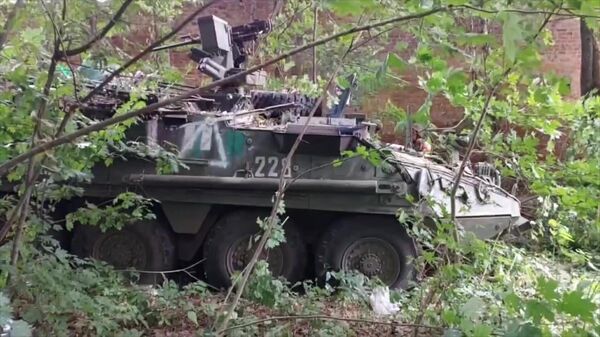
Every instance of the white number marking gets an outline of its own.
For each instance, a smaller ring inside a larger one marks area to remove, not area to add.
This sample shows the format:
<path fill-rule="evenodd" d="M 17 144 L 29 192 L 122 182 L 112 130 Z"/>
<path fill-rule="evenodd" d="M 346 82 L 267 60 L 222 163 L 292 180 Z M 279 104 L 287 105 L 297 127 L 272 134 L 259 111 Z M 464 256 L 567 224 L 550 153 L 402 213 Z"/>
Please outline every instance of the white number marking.
<path fill-rule="evenodd" d="M 258 164 L 258 166 L 254 174 L 255 177 L 263 177 L 265 176 L 264 172 L 263 172 L 266 161 L 265 157 L 263 156 L 259 156 L 255 157 L 255 164 Z"/>
<path fill-rule="evenodd" d="M 278 177 L 280 172 L 282 168 L 280 165 L 285 165 L 285 158 L 281 159 L 281 161 L 279 157 L 273 156 L 265 157 L 267 156 L 256 156 L 254 162 L 257 166 L 254 173 L 254 177 Z M 291 177 L 291 169 L 286 165 L 284 176 L 287 177 Z M 268 169 L 266 173 L 264 169 Z"/>
<path fill-rule="evenodd" d="M 271 165 L 268 174 L 269 177 L 277 177 L 278 175 L 277 167 L 279 162 L 279 158 L 277 157 L 268 157 L 267 162 Z"/>

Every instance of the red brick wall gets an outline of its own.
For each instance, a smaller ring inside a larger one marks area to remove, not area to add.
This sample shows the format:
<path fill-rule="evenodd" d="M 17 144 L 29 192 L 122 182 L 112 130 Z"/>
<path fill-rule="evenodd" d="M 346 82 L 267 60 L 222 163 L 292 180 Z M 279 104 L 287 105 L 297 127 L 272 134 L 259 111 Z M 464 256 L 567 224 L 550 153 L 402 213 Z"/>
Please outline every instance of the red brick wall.
<path fill-rule="evenodd" d="M 581 88 L 580 81 L 582 69 L 581 65 L 582 49 L 582 42 L 580 32 L 581 23 L 579 19 L 558 19 L 549 23 L 549 28 L 552 32 L 554 45 L 544 52 L 543 65 L 544 70 L 555 72 L 555 73 L 571 79 L 571 97 L 581 97 Z"/>
<path fill-rule="evenodd" d="M 551 22 L 548 27 L 552 32 L 554 45 L 544 51 L 543 62 L 543 69 L 571 78 L 571 97 L 579 97 L 581 93 L 580 79 L 581 75 L 581 50 L 580 21 L 576 19 L 558 19 Z M 202 15 L 214 14 L 230 22 L 231 25 L 238 25 L 258 19 L 266 19 L 272 17 L 275 7 L 282 4 L 279 0 L 221 0 Z M 415 112 L 425 99 L 426 95 L 417 85 L 417 73 L 413 71 L 408 71 L 402 78 L 409 83 L 400 89 L 393 89 L 383 90 L 377 95 L 366 100 L 359 109 L 372 115 L 383 109 L 388 100 L 408 111 Z M 456 124 L 462 117 L 461 110 L 451 106 L 447 100 L 442 97 L 436 97 L 431 111 L 432 122 L 440 127 L 448 127 Z M 408 34 L 401 32 L 395 32 L 388 47 L 393 48 L 398 40 L 406 43 L 408 53 L 414 50 L 419 42 Z M 170 57 L 172 65 L 185 69 L 191 66 L 185 51 L 176 52 L 172 51 Z M 391 139 L 397 137 L 391 125 L 387 124 L 384 130 L 384 138 Z M 182 33 L 197 34 L 197 29 L 193 21 Z M 196 73 L 192 68 L 188 81 L 197 84 L 199 79 Z M 188 13 L 194 8 L 190 5 L 183 13 Z"/>
<path fill-rule="evenodd" d="M 554 45 L 544 52 L 543 66 L 546 70 L 555 72 L 571 79 L 571 97 L 577 97 L 581 95 L 580 83 L 581 65 L 581 50 L 580 21 L 576 19 L 558 19 L 550 23 L 549 27 L 553 34 Z M 274 9 L 277 4 L 277 0 L 222 0 L 207 11 L 207 14 L 213 14 L 223 18 L 233 25 L 243 24 L 257 19 L 265 19 L 271 17 Z M 401 89 L 389 90 L 384 90 L 377 96 L 366 100 L 362 108 L 369 112 L 374 112 L 383 108 L 388 99 L 403 108 L 414 112 L 423 102 L 425 98 L 425 93 L 417 87 L 417 73 L 408 71 L 404 78 L 409 84 Z M 453 107 L 443 98 L 439 97 L 435 99 L 431 114 L 433 122 L 440 127 L 447 127 L 455 124 L 462 116 L 461 111 Z M 171 56 L 172 64 L 181 67 L 190 66 L 185 52 L 174 52 Z M 397 32 L 395 37 L 409 46 L 408 51 L 414 50 L 417 44 L 416 39 L 405 33 Z M 196 33 L 195 22 L 187 27 L 186 32 Z M 390 45 L 391 49 L 396 43 L 391 41 Z"/>

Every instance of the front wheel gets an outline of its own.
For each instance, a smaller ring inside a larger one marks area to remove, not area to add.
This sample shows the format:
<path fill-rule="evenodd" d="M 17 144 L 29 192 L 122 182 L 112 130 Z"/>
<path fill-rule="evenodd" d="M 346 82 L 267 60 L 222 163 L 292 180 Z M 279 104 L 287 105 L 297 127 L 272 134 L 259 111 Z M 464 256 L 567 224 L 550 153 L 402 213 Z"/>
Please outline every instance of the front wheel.
<path fill-rule="evenodd" d="M 172 233 L 158 222 L 154 221 L 139 221 L 120 230 L 112 229 L 103 232 L 96 226 L 79 225 L 75 227 L 71 243 L 72 252 L 81 257 L 89 257 L 104 261 L 118 269 L 132 269 L 141 271 L 139 282 L 146 284 L 160 283 L 163 278 L 159 272 L 174 269 L 176 258 L 176 252 Z"/>
<path fill-rule="evenodd" d="M 410 283 L 414 278 L 414 268 L 413 261 L 416 256 L 416 248 L 414 242 L 406 233 L 402 225 L 391 216 L 354 216 L 340 219 L 331 224 L 322 236 L 317 246 L 315 255 L 316 259 L 316 274 L 322 277 L 328 270 L 357 271 L 369 277 L 377 277 L 385 284 L 391 288 L 408 288 Z"/>
<path fill-rule="evenodd" d="M 236 272 L 241 272 L 251 259 L 256 247 L 255 235 L 262 233 L 256 221 L 258 217 L 264 218 L 268 216 L 267 212 L 242 210 L 225 215 L 212 229 L 204 246 L 204 269 L 208 282 L 217 287 L 228 287 L 231 283 L 230 279 L 232 274 Z M 281 276 L 293 283 L 302 279 L 305 273 L 307 257 L 305 244 L 298 230 L 290 221 L 286 221 L 284 228 L 286 241 L 275 247 L 264 251 L 261 257 L 268 262 L 271 273 L 275 276 Z"/>

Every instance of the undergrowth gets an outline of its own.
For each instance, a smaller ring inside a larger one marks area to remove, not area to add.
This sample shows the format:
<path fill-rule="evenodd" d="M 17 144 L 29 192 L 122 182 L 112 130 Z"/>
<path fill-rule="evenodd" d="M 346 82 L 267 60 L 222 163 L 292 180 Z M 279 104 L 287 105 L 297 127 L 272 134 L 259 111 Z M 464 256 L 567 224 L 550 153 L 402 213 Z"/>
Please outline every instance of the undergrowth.
<path fill-rule="evenodd" d="M 447 264 L 439 268 L 433 276 L 425 278 L 410 291 L 396 290 L 391 292 L 391 300 L 402 309 L 392 317 L 375 317 L 370 308 L 369 297 L 378 282 L 354 273 L 335 273 L 336 286 L 317 287 L 311 280 L 293 285 L 271 276 L 265 261 L 259 263 L 245 291 L 242 304 L 234 315 L 226 336 L 348 336 L 372 332 L 391 336 L 394 328 L 403 328 L 405 324 L 416 324 L 436 328 L 420 332 L 422 336 L 455 336 L 480 337 L 496 335 L 511 337 L 560 336 L 599 336 L 600 272 L 572 266 L 546 254 L 537 254 L 499 242 L 491 244 L 469 237 L 463 246 L 461 263 Z M 210 290 L 203 282 L 194 282 L 182 287 L 169 280 L 157 287 L 135 285 L 105 264 L 76 258 L 59 249 L 37 251 L 28 264 L 23 265 L 5 295 L 12 298 L 12 312 L 0 311 L 0 319 L 23 319 L 40 336 L 158 336 L 173 330 L 190 332 L 198 336 L 213 336 L 211 328 L 218 318 L 218 309 L 224 295 Z M 316 315 L 326 317 L 298 319 L 294 317 Z M 412 328 L 404 327 L 405 336 L 412 335 Z M 277 319 L 255 322 L 268 317 L 281 317 Z"/>

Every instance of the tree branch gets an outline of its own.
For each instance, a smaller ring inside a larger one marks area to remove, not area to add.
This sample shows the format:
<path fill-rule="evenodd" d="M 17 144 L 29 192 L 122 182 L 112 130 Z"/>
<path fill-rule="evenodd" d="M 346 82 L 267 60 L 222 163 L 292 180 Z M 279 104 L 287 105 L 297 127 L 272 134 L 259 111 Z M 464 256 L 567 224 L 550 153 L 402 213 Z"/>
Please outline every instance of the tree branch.
<path fill-rule="evenodd" d="M 221 86 L 230 83 L 235 80 L 278 62 L 291 56 L 303 51 L 339 38 L 348 35 L 395 23 L 416 19 L 449 10 L 443 7 L 433 9 L 419 13 L 396 17 L 373 23 L 360 26 L 356 26 L 344 31 L 325 37 L 313 42 L 300 46 L 267 61 L 261 64 L 227 77 L 221 80 L 215 81 L 205 86 L 190 90 L 180 95 L 155 103 L 149 105 L 141 109 L 133 111 L 108 119 L 78 130 L 74 132 L 41 144 L 7 161 L 0 165 L 0 177 L 5 175 L 12 168 L 26 160 L 36 155 L 49 150 L 57 146 L 68 143 L 80 137 L 124 121 L 134 117 L 153 112 L 162 107 L 178 102 L 182 100 L 202 93 L 209 89 Z"/>
<path fill-rule="evenodd" d="M 14 214 L 18 214 L 15 237 L 14 236 L 11 254 L 11 265 L 16 265 L 18 259 L 21 240 L 23 234 L 33 188 L 40 171 L 36 166 L 35 158 L 31 157 L 29 160 L 23 194 L 19 203 L 20 207 L 16 209 Z M 47 73 L 47 78 L 43 88 L 41 100 L 36 115 L 36 123 L 31 138 L 31 147 L 34 147 L 37 141 L 41 136 L 40 130 L 48 108 L 48 102 L 50 98 L 50 92 L 54 81 L 57 63 L 56 52 L 60 47 L 61 42 L 61 38 L 57 29 L 56 24 L 54 27 L 54 51 Z M 10 220 L 5 223 L 1 231 L 3 233 L 8 233 L 13 224 Z M 53 18 L 43 0 L 39 0 L 42 6 L 48 15 L 53 24 Z M 12 215 L 10 219 L 14 220 Z"/>
<path fill-rule="evenodd" d="M 312 40 L 315 41 L 317 40 L 318 20 L 318 4 L 314 3 L 313 17 L 313 21 Z M 313 46 L 312 51 L 312 79 L 313 83 L 317 83 L 317 48 Z"/>
<path fill-rule="evenodd" d="M 509 68 L 507 68 L 498 80 L 493 86 L 490 92 L 487 96 L 482 109 L 481 115 L 470 137 L 467 149 L 456 176 L 454 180 L 450 195 L 450 204 L 451 208 L 450 213 L 450 217 L 452 221 L 456 222 L 456 192 L 457 194 L 459 184 L 474 147 L 479 132 L 483 124 L 483 122 L 489 110 L 489 105 L 496 91 L 503 82 L 505 78 L 509 75 L 516 63 L 516 59 Z M 549 22 L 554 13 L 562 7 L 558 7 L 552 12 L 548 13 L 535 35 L 532 38 L 532 42 L 535 41 Z M 455 223 L 455 239 L 458 239 L 458 227 Z"/>
<path fill-rule="evenodd" d="M 329 320 L 371 324 L 380 325 L 385 325 L 416 328 L 435 329 L 442 329 L 442 327 L 418 324 L 401 323 L 390 321 L 380 321 L 367 319 L 353 318 L 348 318 L 325 315 L 293 315 L 289 316 L 274 316 L 253 321 L 229 327 L 218 332 L 217 334 L 221 334 L 225 332 L 271 321 L 294 320 Z"/>
<path fill-rule="evenodd" d="M 561 13 L 549 11 L 531 10 L 533 11 L 513 9 L 493 10 L 486 9 L 479 7 L 468 5 L 461 5 L 460 7 L 467 9 L 489 14 L 496 14 L 504 12 L 520 14 L 527 15 L 535 15 L 542 14 L 554 16 L 569 17 L 587 18 L 591 18 L 600 19 L 600 16 L 596 15 L 586 14 L 582 14 L 576 13 L 570 10 L 566 13 Z M 563 9 L 562 7 L 559 9 Z"/>
<path fill-rule="evenodd" d="M 235 311 L 241 297 L 251 274 L 269 238 L 277 220 L 277 213 L 288 186 L 285 177 L 285 172 L 289 167 L 292 159 L 308 128 L 309 122 L 324 99 L 327 95 L 328 89 L 332 83 L 340 69 L 346 56 L 351 52 L 354 41 L 354 38 L 343 55 L 342 55 L 336 68 L 329 78 L 328 82 L 323 88 L 321 95 L 312 108 L 305 123 L 303 128 L 291 148 L 286 157 L 279 176 L 279 183 L 277 191 L 275 193 L 275 199 L 265 229 L 250 261 L 242 273 L 240 284 L 233 301 L 227 310 L 224 318 L 220 325 L 220 329 L 215 329 L 218 331 L 217 336 L 222 336 L 224 331 L 227 329 L 229 321 L 231 318 L 231 313 Z M 236 286 L 232 283 L 230 291 Z"/>
<path fill-rule="evenodd" d="M 120 19 L 133 0 L 125 0 L 118 10 L 106 25 L 93 37 L 86 43 L 79 47 L 67 50 L 62 50 L 58 52 L 61 56 L 72 56 L 80 54 L 86 51 L 91 47 L 98 41 L 106 36 L 108 33 L 116 24 Z M 66 12 L 66 7 L 62 9 Z"/>

